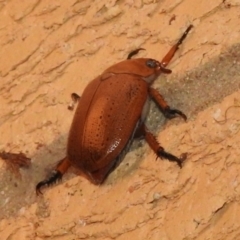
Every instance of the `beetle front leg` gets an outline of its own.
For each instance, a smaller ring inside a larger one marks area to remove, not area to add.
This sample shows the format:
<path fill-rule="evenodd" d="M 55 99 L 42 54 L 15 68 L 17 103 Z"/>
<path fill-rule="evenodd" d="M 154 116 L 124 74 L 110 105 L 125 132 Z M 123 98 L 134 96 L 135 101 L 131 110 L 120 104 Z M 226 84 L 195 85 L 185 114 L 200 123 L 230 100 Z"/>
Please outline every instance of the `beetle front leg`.
<path fill-rule="evenodd" d="M 170 153 L 166 152 L 163 147 L 161 147 L 154 135 L 149 131 L 145 125 L 144 126 L 143 124 L 142 129 L 145 139 L 149 145 L 156 154 L 158 157 L 167 159 L 170 161 L 177 162 L 178 166 L 181 168 L 182 168 L 182 164 L 185 159 L 187 158 L 187 154 L 185 153 L 182 154 L 179 158 L 175 156 Z"/>
<path fill-rule="evenodd" d="M 71 94 L 72 102 L 68 105 L 68 109 L 72 111 L 73 109 L 74 111 L 75 104 L 79 101 L 80 97 L 77 93 L 73 93 Z"/>
<path fill-rule="evenodd" d="M 165 116 L 167 118 L 171 119 L 177 117 L 177 115 L 178 115 L 184 119 L 186 122 L 187 118 L 186 115 L 182 112 L 179 110 L 175 109 L 171 109 L 166 102 L 160 93 L 155 89 L 150 87 L 149 89 L 149 93 L 153 99 L 159 107 Z"/>
<path fill-rule="evenodd" d="M 42 194 L 41 189 L 42 187 L 51 185 L 55 183 L 59 180 L 61 180 L 61 179 L 63 175 L 67 170 L 70 166 L 70 163 L 67 157 L 65 157 L 65 158 L 61 160 L 59 164 L 57 165 L 56 169 L 53 170 L 50 176 L 46 179 L 40 182 L 36 185 L 36 193 L 37 195 Z"/>

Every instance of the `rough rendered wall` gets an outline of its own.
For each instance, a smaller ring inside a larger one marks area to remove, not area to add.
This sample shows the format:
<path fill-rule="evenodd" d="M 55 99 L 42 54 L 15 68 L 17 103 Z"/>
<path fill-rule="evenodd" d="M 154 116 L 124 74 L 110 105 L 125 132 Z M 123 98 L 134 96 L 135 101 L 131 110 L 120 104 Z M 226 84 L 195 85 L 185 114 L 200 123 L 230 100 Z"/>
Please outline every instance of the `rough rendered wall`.
<path fill-rule="evenodd" d="M 68 240 L 72 239 L 125 240 L 225 239 L 230 240 L 240 239 L 240 208 L 239 204 L 240 188 L 240 0 L 103 0 L 99 1 L 81 0 L 0 0 L 0 151 L 23 152 L 32 159 L 31 169 L 21 169 L 21 179 L 7 169 L 5 161 L 0 159 L 0 240 L 15 240 L 28 239 L 40 240 L 47 239 Z M 154 85 L 163 94 L 170 105 L 185 112 L 188 117 L 186 124 L 180 119 L 165 121 L 161 114 L 153 104 L 148 122 L 149 128 L 157 134 L 159 142 L 168 151 L 176 155 L 188 151 L 188 158 L 181 170 L 176 164 L 165 160 L 158 159 L 144 141 L 134 144 L 122 163 L 109 177 L 102 186 L 94 186 L 85 179 L 75 175 L 73 168 L 65 175 L 62 182 L 44 190 L 44 195 L 39 197 L 35 196 L 35 187 L 65 154 L 67 136 L 73 115 L 67 108 L 72 91 L 81 94 L 87 83 L 110 65 L 124 59 L 131 50 L 141 47 L 146 48 L 137 56 L 154 58 L 161 60 L 163 56 L 190 24 L 195 25 L 169 67 L 173 70 L 173 74 L 160 77 Z"/>

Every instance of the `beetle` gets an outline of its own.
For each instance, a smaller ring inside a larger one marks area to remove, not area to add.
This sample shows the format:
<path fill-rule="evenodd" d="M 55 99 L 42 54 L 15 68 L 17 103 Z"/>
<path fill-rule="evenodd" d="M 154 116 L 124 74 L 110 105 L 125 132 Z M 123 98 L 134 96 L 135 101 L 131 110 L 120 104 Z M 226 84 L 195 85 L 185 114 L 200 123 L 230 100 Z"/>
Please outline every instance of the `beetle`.
<path fill-rule="evenodd" d="M 72 95 L 73 100 L 78 103 L 69 133 L 68 140 L 66 157 L 62 159 L 53 171 L 50 176 L 36 185 L 36 194 L 42 193 L 42 187 L 50 185 L 61 179 L 63 175 L 71 165 L 80 170 L 90 182 L 97 185 L 103 183 L 107 177 L 120 163 L 135 137 L 143 136 L 149 145 L 158 157 L 167 159 L 176 163 L 182 168 L 182 163 L 186 158 L 186 154 L 177 157 L 166 151 L 160 145 L 155 137 L 148 129 L 144 123 L 149 109 L 149 100 L 153 99 L 167 119 L 171 119 L 180 116 L 186 121 L 187 119 L 186 115 L 179 110 L 170 108 L 159 92 L 151 86 L 154 81 L 162 73 L 171 73 L 167 66 L 193 26 L 190 25 L 175 45 L 170 49 L 161 62 L 150 58 L 138 58 L 132 59 L 142 48 L 137 49 L 128 54 L 127 59 L 123 61 L 111 66 L 89 83 L 83 92 L 81 97 L 74 92 Z"/>

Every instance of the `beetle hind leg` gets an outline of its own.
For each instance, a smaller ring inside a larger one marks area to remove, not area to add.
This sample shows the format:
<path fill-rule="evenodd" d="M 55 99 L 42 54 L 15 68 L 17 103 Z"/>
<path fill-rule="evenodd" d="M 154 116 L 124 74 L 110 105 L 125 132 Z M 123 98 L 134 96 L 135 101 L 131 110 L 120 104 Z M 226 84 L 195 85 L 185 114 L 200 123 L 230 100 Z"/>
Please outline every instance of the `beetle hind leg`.
<path fill-rule="evenodd" d="M 70 163 L 66 156 L 65 158 L 61 160 L 59 164 L 57 165 L 56 169 L 53 170 L 50 176 L 46 179 L 40 182 L 36 185 L 36 193 L 37 195 L 42 194 L 41 189 L 46 186 L 49 186 L 55 183 L 61 179 L 63 175 L 67 170 L 70 166 Z"/>
<path fill-rule="evenodd" d="M 61 172 L 57 171 L 58 170 L 53 170 L 49 178 L 46 179 L 40 182 L 36 185 L 36 194 L 38 195 L 43 193 L 41 191 L 42 187 L 47 186 L 49 186 L 55 183 L 60 180 L 61 180 L 62 176 Z"/>
<path fill-rule="evenodd" d="M 142 128 L 144 135 L 145 139 L 148 143 L 149 145 L 152 149 L 157 155 L 158 157 L 167 159 L 170 161 L 177 162 L 178 166 L 181 168 L 182 168 L 182 164 L 187 157 L 187 155 L 188 154 L 184 153 L 179 157 L 177 157 L 173 155 L 172 154 L 165 151 L 163 147 L 160 146 L 160 145 L 153 134 L 147 129 L 145 125 L 143 125 Z"/>

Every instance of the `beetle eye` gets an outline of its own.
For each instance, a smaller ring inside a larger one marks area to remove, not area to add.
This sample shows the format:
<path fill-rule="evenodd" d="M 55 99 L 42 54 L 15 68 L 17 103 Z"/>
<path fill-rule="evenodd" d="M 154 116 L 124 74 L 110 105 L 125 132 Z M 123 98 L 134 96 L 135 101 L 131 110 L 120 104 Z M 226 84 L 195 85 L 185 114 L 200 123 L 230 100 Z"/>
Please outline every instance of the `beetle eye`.
<path fill-rule="evenodd" d="M 155 68 L 160 64 L 158 62 L 152 59 L 148 59 L 146 62 L 146 65 L 151 68 Z"/>

